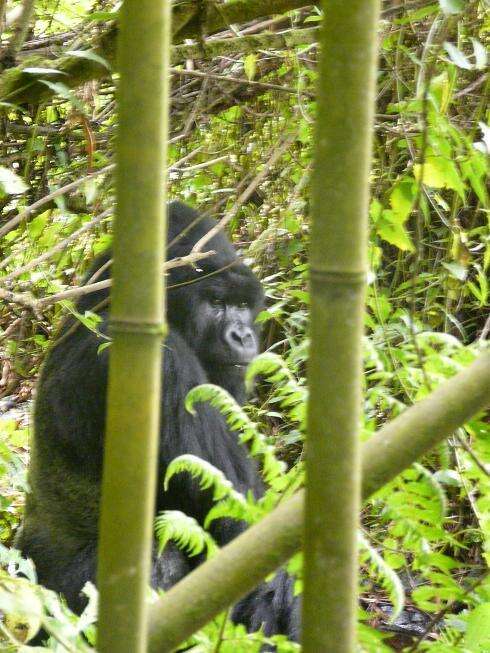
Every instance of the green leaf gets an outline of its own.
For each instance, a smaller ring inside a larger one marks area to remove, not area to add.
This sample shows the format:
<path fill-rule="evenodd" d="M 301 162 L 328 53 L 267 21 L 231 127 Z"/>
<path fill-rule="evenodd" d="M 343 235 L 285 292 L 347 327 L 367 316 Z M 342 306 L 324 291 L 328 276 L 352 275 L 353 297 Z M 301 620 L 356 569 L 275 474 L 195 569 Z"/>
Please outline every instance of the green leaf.
<path fill-rule="evenodd" d="M 45 212 L 38 216 L 31 221 L 28 226 L 28 230 L 30 237 L 34 240 L 39 237 L 44 230 L 48 222 L 48 216 L 47 212 Z"/>
<path fill-rule="evenodd" d="M 434 77 L 430 83 L 430 97 L 436 106 L 439 113 L 444 114 L 447 110 L 450 101 L 453 88 L 453 84 L 449 79 L 447 71 L 444 72 Z M 442 139 L 438 139 L 438 143 L 440 143 Z"/>
<path fill-rule="evenodd" d="M 376 231 L 381 238 L 387 242 L 395 246 L 402 251 L 414 251 L 414 246 L 408 233 L 402 223 L 391 210 L 383 210 L 381 218 L 376 223 Z"/>
<path fill-rule="evenodd" d="M 439 11 L 439 6 L 436 4 L 431 4 L 412 11 L 407 12 L 405 16 L 394 21 L 398 25 L 402 25 L 419 21 Z"/>
<path fill-rule="evenodd" d="M 382 217 L 383 207 L 381 203 L 375 197 L 371 202 L 369 212 L 371 219 L 376 223 Z"/>
<path fill-rule="evenodd" d="M 439 0 L 439 4 L 443 13 L 447 15 L 451 15 L 458 14 L 462 12 L 464 8 L 464 0 Z"/>
<path fill-rule="evenodd" d="M 5 195 L 14 195 L 23 194 L 28 188 L 27 183 L 14 172 L 8 168 L 0 165 L 0 194 Z"/>
<path fill-rule="evenodd" d="M 224 111 L 220 115 L 221 118 L 226 121 L 233 122 L 238 121 L 242 114 L 243 110 L 240 106 L 236 105 Z"/>
<path fill-rule="evenodd" d="M 39 81 L 49 88 L 57 95 L 58 95 L 72 104 L 74 107 L 83 112 L 84 108 L 83 103 L 66 85 L 59 82 L 50 82 L 46 80 L 41 80 Z"/>
<path fill-rule="evenodd" d="M 27 67 L 22 70 L 23 73 L 31 74 L 36 75 L 67 75 L 67 73 L 59 70 L 55 69 L 40 67 Z"/>
<path fill-rule="evenodd" d="M 292 214 L 287 214 L 289 215 L 285 215 L 283 223 L 286 230 L 293 235 L 298 234 L 301 230 L 301 224 L 299 220 L 296 216 Z"/>
<path fill-rule="evenodd" d="M 434 188 L 447 188 L 455 190 L 464 201 L 464 186 L 457 168 L 454 162 L 447 158 L 440 156 L 428 155 L 423 166 L 420 164 L 414 164 L 414 174 L 417 180 L 422 182 L 427 186 Z"/>
<path fill-rule="evenodd" d="M 97 63 L 101 65 L 108 70 L 112 70 L 109 64 L 104 58 L 92 51 L 88 50 L 69 50 L 66 54 L 76 57 L 92 61 Z"/>
<path fill-rule="evenodd" d="M 468 180 L 473 190 L 484 207 L 488 200 L 488 192 L 486 186 L 486 177 L 487 175 L 485 166 L 480 166 L 478 159 L 482 159 L 481 154 L 476 154 L 469 160 L 464 160 L 460 162 L 460 165 L 463 177 Z"/>
<path fill-rule="evenodd" d="M 98 11 L 90 13 L 89 17 L 91 21 L 100 22 L 105 22 L 113 20 L 117 17 L 119 11 Z"/>
<path fill-rule="evenodd" d="M 244 70 L 248 80 L 253 80 L 256 74 L 257 55 L 252 53 L 246 56 L 243 61 L 244 65 Z"/>
<path fill-rule="evenodd" d="M 442 265 L 450 272 L 451 276 L 461 281 L 465 281 L 467 277 L 468 271 L 467 267 L 457 263 L 443 262 Z"/>
<path fill-rule="evenodd" d="M 404 179 L 396 184 L 391 192 L 389 201 L 392 209 L 397 218 L 403 222 L 408 218 L 415 200 L 416 191 L 416 187 L 413 179 Z"/>
<path fill-rule="evenodd" d="M 469 615 L 466 634 L 464 640 L 465 648 L 474 653 L 484 653 L 490 651 L 490 603 L 486 602 L 476 607 Z"/>

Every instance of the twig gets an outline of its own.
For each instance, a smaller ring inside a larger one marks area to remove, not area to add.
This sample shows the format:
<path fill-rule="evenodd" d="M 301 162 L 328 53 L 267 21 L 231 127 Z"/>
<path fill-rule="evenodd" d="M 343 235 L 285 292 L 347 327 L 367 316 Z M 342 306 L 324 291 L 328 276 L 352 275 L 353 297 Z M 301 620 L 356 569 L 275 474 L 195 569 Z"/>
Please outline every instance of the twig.
<path fill-rule="evenodd" d="M 25 307 L 30 309 L 37 317 L 41 317 L 39 311 L 39 302 L 29 293 L 17 293 L 4 289 L 0 287 L 0 298 L 10 303 L 14 303 Z"/>
<path fill-rule="evenodd" d="M 110 164 L 79 179 L 57 189 L 27 207 L 16 216 L 10 220 L 0 228 L 0 238 L 12 230 L 25 219 L 29 217 L 34 212 L 41 207 L 52 201 L 52 200 L 65 194 L 68 192 L 77 188 L 87 181 L 97 176 L 99 176 L 113 170 L 115 168 L 115 164 Z"/>
<path fill-rule="evenodd" d="M 224 155 L 213 159 L 212 159 L 184 168 L 181 167 L 177 168 L 173 168 L 171 171 L 174 173 L 182 174 L 184 173 L 201 169 L 211 166 L 217 163 L 226 161 L 229 162 L 230 160 L 230 155 Z"/>
<path fill-rule="evenodd" d="M 272 155 L 261 170 L 238 198 L 233 206 L 218 223 L 196 242 L 191 251 L 192 253 L 201 251 L 204 246 L 218 233 L 222 230 L 225 225 L 233 219 L 241 207 L 255 191 L 258 186 L 265 178 L 273 167 L 280 159 L 289 147 L 296 137 L 296 132 L 285 138 L 281 145 L 273 151 Z"/>
<path fill-rule="evenodd" d="M 43 309 L 48 306 L 59 301 L 69 299 L 75 299 L 81 296 L 89 294 L 104 289 L 111 287 L 112 283 L 112 279 L 106 279 L 101 281 L 70 289 L 41 299 L 36 302 L 36 307 Z M 194 264 L 199 261 L 215 254 L 214 250 L 210 250 L 202 253 L 191 253 L 188 255 L 176 258 L 163 264 L 163 272 L 176 268 Z M 0 293 L 3 291 L 0 288 Z"/>
<path fill-rule="evenodd" d="M 55 254 L 63 250 L 70 243 L 75 240 L 84 233 L 88 231 L 98 224 L 104 219 L 108 217 L 112 214 L 112 209 L 108 209 L 83 225 L 83 226 L 74 232 L 68 237 L 56 244 L 53 248 L 7 275 L 1 278 L 2 283 L 10 281 L 18 277 L 26 272 L 35 268 L 42 262 L 49 259 Z"/>
<path fill-rule="evenodd" d="M 3 340 L 9 339 L 11 335 L 15 332 L 18 326 L 22 323 L 23 319 L 22 317 L 18 317 L 12 322 L 10 324 L 0 336 L 0 341 Z"/>
<path fill-rule="evenodd" d="M 464 88 L 454 93 L 454 99 L 464 96 L 470 93 L 475 90 L 485 82 L 487 78 L 487 74 L 485 73 L 479 77 L 467 86 Z"/>
<path fill-rule="evenodd" d="M 479 340 L 482 341 L 486 340 L 486 339 L 490 332 L 490 315 L 489 315 L 486 320 L 485 324 L 482 330 Z"/>
<path fill-rule="evenodd" d="M 192 77 L 209 79 L 218 81 L 234 83 L 239 85 L 243 84 L 257 88 L 261 88 L 265 90 L 275 90 L 291 94 L 297 94 L 297 89 L 276 84 L 257 81 L 244 78 L 237 78 L 224 75 L 221 75 L 194 70 L 187 70 L 175 68 L 174 67 L 170 69 L 172 73 L 184 77 L 188 76 Z M 313 94 L 306 92 L 303 93 L 313 98 Z"/>
<path fill-rule="evenodd" d="M 456 439 L 461 446 L 468 454 L 476 465 L 484 475 L 490 477 L 490 465 L 487 465 L 481 461 L 466 440 L 464 436 L 459 434 L 463 429 L 459 429 L 455 434 Z"/>
<path fill-rule="evenodd" d="M 0 298 L 7 302 L 17 304 L 29 309 L 39 318 L 42 317 L 41 313 L 47 307 L 61 300 L 72 299 L 104 289 L 109 288 L 112 284 L 112 279 L 106 279 L 98 282 L 87 284 L 83 286 L 73 288 L 36 300 L 30 292 L 16 293 L 0 287 Z M 215 250 L 210 250 L 206 252 L 192 252 L 186 256 L 178 257 L 164 263 L 162 267 L 163 272 L 176 268 L 194 264 L 215 254 Z"/>
<path fill-rule="evenodd" d="M 21 222 L 26 219 L 43 206 L 49 203 L 54 199 L 71 191 L 82 185 L 87 181 L 93 178 L 107 173 L 115 169 L 115 164 L 110 164 L 98 170 L 94 171 L 89 174 L 66 185 L 56 189 L 50 193 L 24 209 L 16 216 L 0 227 L 0 237 L 11 231 Z M 169 172 L 176 171 L 181 164 L 202 149 L 197 147 L 195 150 L 178 161 L 174 165 L 169 167 Z M 5 262 L 0 262 L 0 269 L 5 266 Z M 204 167 L 209 163 L 205 163 L 200 165 Z"/>

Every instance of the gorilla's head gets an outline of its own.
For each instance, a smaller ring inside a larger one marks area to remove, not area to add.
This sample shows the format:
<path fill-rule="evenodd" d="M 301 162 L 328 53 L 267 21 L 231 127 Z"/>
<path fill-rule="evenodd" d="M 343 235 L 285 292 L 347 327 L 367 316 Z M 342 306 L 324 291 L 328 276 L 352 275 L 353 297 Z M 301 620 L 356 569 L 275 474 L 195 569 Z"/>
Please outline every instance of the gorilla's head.
<path fill-rule="evenodd" d="M 170 326 L 178 330 L 199 358 L 211 381 L 229 388 L 230 383 L 224 383 L 222 378 L 242 377 L 244 367 L 257 355 L 259 346 L 258 330 L 255 320 L 264 303 L 263 291 L 258 280 L 251 270 L 239 259 L 226 235 L 221 230 L 203 247 L 204 251 L 215 251 L 213 255 L 198 262 L 195 269 L 188 266 L 170 270 L 167 282 L 167 316 Z M 169 260 L 189 254 L 194 244 L 217 224 L 214 219 L 202 216 L 191 208 L 179 202 L 172 202 L 169 206 L 169 220 L 167 260 Z"/>
<path fill-rule="evenodd" d="M 228 389 L 238 398 L 243 398 L 243 372 L 246 365 L 257 355 L 259 348 L 259 334 L 255 319 L 265 303 L 261 285 L 252 271 L 238 257 L 231 243 L 223 231 L 219 231 L 204 247 L 203 251 L 215 251 L 213 255 L 198 262 L 195 267 L 187 266 L 172 268 L 167 275 L 167 320 L 172 329 L 177 330 L 197 356 L 210 381 Z M 188 255 L 198 240 L 217 224 L 213 218 L 204 216 L 183 203 L 175 201 L 168 204 L 168 227 L 166 260 L 170 260 Z M 107 311 L 108 289 L 81 297 L 77 305 L 78 310 L 82 313 L 86 310 Z M 110 265 L 111 251 L 107 250 L 97 259 L 87 275 L 86 282 L 100 281 L 110 276 Z"/>

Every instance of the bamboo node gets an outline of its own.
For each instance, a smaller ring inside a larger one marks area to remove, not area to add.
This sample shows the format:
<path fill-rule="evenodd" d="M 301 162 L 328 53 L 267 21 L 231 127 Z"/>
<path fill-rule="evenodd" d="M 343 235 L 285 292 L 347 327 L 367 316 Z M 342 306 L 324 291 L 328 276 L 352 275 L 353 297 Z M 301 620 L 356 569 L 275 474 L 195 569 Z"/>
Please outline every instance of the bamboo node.
<path fill-rule="evenodd" d="M 160 321 L 149 321 L 145 322 L 127 319 L 122 320 L 118 319 L 119 320 L 109 320 L 109 334 L 128 333 L 137 335 L 141 334 L 146 335 L 158 335 L 163 337 L 166 333 L 166 327 L 164 322 Z"/>
<path fill-rule="evenodd" d="M 310 279 L 310 283 L 315 284 L 320 283 L 322 284 L 331 282 L 332 283 L 339 283 L 347 285 L 358 285 L 362 286 L 366 283 L 367 277 L 366 271 L 327 270 L 311 268 L 309 273 Z"/>

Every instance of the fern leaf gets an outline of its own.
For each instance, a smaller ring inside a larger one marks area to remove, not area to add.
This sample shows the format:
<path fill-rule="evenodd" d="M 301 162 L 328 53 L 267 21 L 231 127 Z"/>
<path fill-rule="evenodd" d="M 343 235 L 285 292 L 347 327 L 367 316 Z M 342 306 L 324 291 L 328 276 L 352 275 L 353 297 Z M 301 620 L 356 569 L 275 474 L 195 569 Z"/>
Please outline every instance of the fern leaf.
<path fill-rule="evenodd" d="M 210 534 L 204 530 L 194 518 L 188 516 L 180 511 L 164 511 L 157 516 L 155 520 L 155 531 L 159 546 L 158 553 L 161 554 L 169 541 L 174 541 L 178 547 L 187 552 L 190 556 L 194 556 L 206 551 L 207 557 L 214 555 L 218 549 L 217 545 Z"/>
<path fill-rule="evenodd" d="M 393 613 L 391 619 L 392 622 L 400 615 L 405 603 L 405 594 L 403 586 L 396 572 L 391 568 L 377 551 L 368 541 L 360 531 L 358 537 L 360 548 L 364 550 L 371 564 L 371 568 L 376 572 L 377 576 L 388 593 L 393 606 Z"/>
<path fill-rule="evenodd" d="M 207 402 L 221 413 L 225 418 L 229 427 L 238 433 L 241 442 L 248 444 L 251 455 L 262 459 L 263 472 L 267 481 L 271 482 L 285 471 L 285 465 L 275 457 L 274 448 L 267 443 L 266 439 L 259 431 L 256 423 L 251 420 L 244 410 L 224 388 L 211 384 L 204 384 L 194 388 L 188 393 L 185 404 L 187 410 L 194 414 L 194 404 L 200 402 Z"/>
<path fill-rule="evenodd" d="M 213 492 L 213 499 L 219 500 L 232 494 L 235 494 L 243 499 L 242 495 L 235 491 L 232 484 L 221 471 L 210 463 L 192 454 L 184 454 L 174 459 L 168 466 L 166 472 L 164 480 L 164 489 L 168 490 L 170 479 L 177 474 L 185 472 L 190 474 L 193 478 L 198 479 L 200 488 L 204 490 L 212 488 Z"/>

